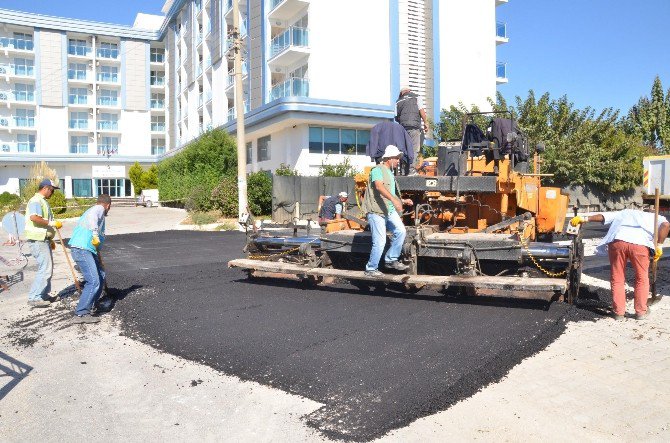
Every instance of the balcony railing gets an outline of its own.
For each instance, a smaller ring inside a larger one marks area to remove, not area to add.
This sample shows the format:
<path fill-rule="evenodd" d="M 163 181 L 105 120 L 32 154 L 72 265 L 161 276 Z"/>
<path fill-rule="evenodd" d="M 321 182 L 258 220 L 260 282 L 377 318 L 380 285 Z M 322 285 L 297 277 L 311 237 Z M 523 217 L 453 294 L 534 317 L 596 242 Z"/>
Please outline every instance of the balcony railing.
<path fill-rule="evenodd" d="M 165 152 L 165 146 L 152 146 L 151 149 L 151 155 L 163 155 Z"/>
<path fill-rule="evenodd" d="M 118 49 L 110 48 L 98 48 L 97 51 L 97 57 L 102 58 L 113 59 L 117 59 L 118 57 L 119 51 Z"/>
<path fill-rule="evenodd" d="M 158 53 L 151 53 L 150 56 L 150 62 L 155 63 L 164 63 L 165 59 L 165 58 L 164 54 Z"/>
<path fill-rule="evenodd" d="M 34 102 L 34 92 L 24 91 L 16 91 L 13 93 L 14 101 L 21 102 Z"/>
<path fill-rule="evenodd" d="M 114 107 L 118 106 L 118 98 L 108 97 L 98 97 L 97 100 L 97 104 L 101 106 L 110 106 Z"/>
<path fill-rule="evenodd" d="M 164 86 L 165 84 L 165 77 L 152 77 L 150 82 L 151 86 Z"/>
<path fill-rule="evenodd" d="M 77 95 L 71 95 L 73 96 L 69 96 L 69 101 L 67 102 L 71 105 L 84 105 L 88 104 L 88 96 L 84 95 L 85 96 Z"/>
<path fill-rule="evenodd" d="M 5 74 L 9 74 L 18 76 L 29 77 L 34 77 L 34 65 L 18 65 L 10 64 L 8 65 L 0 65 L 0 75 Z"/>
<path fill-rule="evenodd" d="M 228 71 L 228 81 L 227 86 L 231 86 L 233 85 L 235 80 L 235 76 L 234 69 L 232 69 Z M 243 62 L 242 67 L 242 76 L 243 78 L 248 75 L 248 71 L 247 64 Z"/>
<path fill-rule="evenodd" d="M 16 117 L 15 115 L 14 120 L 15 127 L 24 128 L 31 128 L 35 126 L 35 118 L 33 117 Z"/>
<path fill-rule="evenodd" d="M 116 121 L 108 121 L 102 120 L 104 121 L 98 121 L 97 124 L 97 129 L 100 130 L 117 131 L 118 129 L 118 122 Z"/>
<path fill-rule="evenodd" d="M 499 78 L 507 78 L 506 73 L 506 63 L 501 62 L 497 62 L 496 65 L 496 77 Z"/>
<path fill-rule="evenodd" d="M 497 22 L 496 25 L 496 36 L 500 38 L 507 38 L 506 29 L 506 23 L 502 22 Z"/>
<path fill-rule="evenodd" d="M 72 129 L 88 129 L 88 120 L 86 119 L 70 119 L 69 122 L 69 128 Z"/>
<path fill-rule="evenodd" d="M 34 42 L 31 40 L 11 38 L 4 37 L 0 39 L 0 48 L 11 48 L 19 50 L 33 51 L 34 47 Z"/>
<path fill-rule="evenodd" d="M 165 100 L 163 99 L 151 99 L 150 105 L 151 109 L 164 109 L 165 107 Z"/>
<path fill-rule="evenodd" d="M 68 45 L 68 53 L 69 55 L 90 57 L 92 51 L 92 47 L 90 46 L 76 45 Z"/>
<path fill-rule="evenodd" d="M 285 97 L 300 96 L 305 97 L 309 97 L 309 80 L 302 78 L 292 78 L 272 87 L 270 94 L 270 100 L 274 100 Z"/>
<path fill-rule="evenodd" d="M 152 122 L 151 125 L 151 131 L 154 132 L 164 132 L 165 130 L 165 123 L 160 123 Z"/>
<path fill-rule="evenodd" d="M 68 79 L 71 80 L 84 80 L 84 81 L 88 79 L 88 76 L 87 71 L 73 70 L 68 70 Z"/>
<path fill-rule="evenodd" d="M 98 73 L 97 76 L 97 81 L 99 82 L 114 83 L 118 83 L 118 74 L 116 73 Z"/>
<path fill-rule="evenodd" d="M 100 155 L 114 155 L 118 154 L 118 145 L 103 144 L 99 144 L 97 148 L 97 154 Z"/>
<path fill-rule="evenodd" d="M 282 52 L 291 46 L 297 46 L 304 47 L 308 46 L 308 40 L 309 32 L 307 28 L 289 27 L 287 30 L 272 39 L 270 55 L 271 58 Z"/>
<path fill-rule="evenodd" d="M 234 106 L 228 110 L 228 121 L 232 121 L 232 120 L 236 119 L 236 107 Z M 245 113 L 249 112 L 249 105 L 248 101 L 244 101 L 244 111 Z"/>

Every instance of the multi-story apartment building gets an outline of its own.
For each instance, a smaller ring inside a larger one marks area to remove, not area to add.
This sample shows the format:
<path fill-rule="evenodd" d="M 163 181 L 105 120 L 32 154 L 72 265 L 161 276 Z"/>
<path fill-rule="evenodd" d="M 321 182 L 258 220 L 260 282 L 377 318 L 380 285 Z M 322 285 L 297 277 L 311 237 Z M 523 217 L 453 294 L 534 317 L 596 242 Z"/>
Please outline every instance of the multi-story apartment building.
<path fill-rule="evenodd" d="M 228 35 L 232 28 L 233 1 L 239 1 L 243 54 L 243 81 L 247 160 L 251 171 L 274 169 L 284 162 L 305 174 L 316 174 L 321 163 L 337 163 L 348 157 L 357 168 L 371 163 L 364 152 L 372 125 L 393 118 L 400 85 L 408 85 L 422 96 L 430 119 L 439 120 L 440 109 L 460 103 L 488 108 L 487 98 L 495 96 L 496 85 L 507 81 L 504 64 L 496 63 L 496 46 L 507 41 L 505 25 L 496 21 L 496 8 L 508 0 L 166 0 L 163 9 L 164 17 L 140 15 L 133 28 L 0 10 L 0 63 L 12 74 L 5 76 L 8 109 L 0 112 L 7 129 L 0 128 L 0 139 L 9 151 L 0 153 L 0 162 L 5 165 L 0 190 L 18 189 L 20 179 L 27 176 L 26 165 L 35 159 L 45 159 L 58 170 L 71 194 L 82 195 L 84 182 L 92 194 L 116 188 L 115 195 L 128 195 L 127 166 L 132 162 L 150 163 L 172 154 L 210 128 L 220 127 L 234 134 L 235 128 L 234 72 Z"/>

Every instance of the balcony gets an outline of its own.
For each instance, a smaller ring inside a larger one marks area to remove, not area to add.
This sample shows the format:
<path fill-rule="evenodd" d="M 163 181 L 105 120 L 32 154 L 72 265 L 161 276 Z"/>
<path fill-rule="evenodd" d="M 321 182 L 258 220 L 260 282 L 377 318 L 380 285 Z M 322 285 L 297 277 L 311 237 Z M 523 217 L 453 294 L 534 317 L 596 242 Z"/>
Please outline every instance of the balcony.
<path fill-rule="evenodd" d="M 0 65 L 0 76 L 3 75 L 7 78 L 11 77 L 28 78 L 35 78 L 34 65 L 22 65 L 6 64 L 4 65 Z"/>
<path fill-rule="evenodd" d="M 104 83 L 118 84 L 119 82 L 118 77 L 118 73 L 107 73 L 99 72 L 96 77 L 97 81 L 97 82 Z"/>
<path fill-rule="evenodd" d="M 87 131 L 88 129 L 88 119 L 71 119 L 69 120 L 69 124 L 68 126 L 70 130 L 76 130 L 74 131 L 80 130 Z"/>
<path fill-rule="evenodd" d="M 503 84 L 508 83 L 508 80 L 506 74 L 506 63 L 501 62 L 497 62 L 496 65 L 496 84 Z"/>
<path fill-rule="evenodd" d="M 271 65 L 275 65 L 286 66 L 298 63 L 301 59 L 305 58 L 309 55 L 308 44 L 308 40 L 309 33 L 308 29 L 295 27 L 290 27 L 285 31 L 272 39 L 270 45 L 270 58 L 268 62 Z"/>
<path fill-rule="evenodd" d="M 163 53 L 155 53 L 155 52 L 150 54 L 150 62 L 153 63 L 163 64 L 165 61 L 165 54 Z M 177 58 L 177 65 L 179 64 Z"/>
<path fill-rule="evenodd" d="M 302 78 L 292 78 L 272 87 L 270 94 L 270 101 L 285 97 L 309 97 L 309 80 Z"/>
<path fill-rule="evenodd" d="M 33 130 L 35 129 L 35 116 L 12 116 L 10 117 L 0 117 L 0 130 L 9 130 L 10 132 L 14 129 Z"/>
<path fill-rule="evenodd" d="M 97 154 L 100 155 L 106 155 L 104 156 L 114 155 L 118 154 L 118 145 L 110 144 L 98 144 L 97 147 Z"/>
<path fill-rule="evenodd" d="M 270 5 L 270 11 L 267 17 L 271 20 L 287 20 L 295 16 L 303 9 L 309 5 L 309 0 L 271 0 Z"/>
<path fill-rule="evenodd" d="M 151 88 L 152 87 L 157 87 L 161 88 L 165 86 L 165 77 L 152 77 L 150 81 Z"/>
<path fill-rule="evenodd" d="M 165 127 L 166 127 L 164 122 L 152 122 L 151 125 L 151 132 L 165 132 Z"/>
<path fill-rule="evenodd" d="M 98 48 L 96 52 L 96 56 L 99 58 L 110 59 L 118 59 L 119 51 L 118 49 L 110 48 Z"/>
<path fill-rule="evenodd" d="M 10 50 L 17 51 L 34 51 L 34 43 L 32 40 L 22 39 L 4 37 L 0 39 L 0 49 Z"/>
<path fill-rule="evenodd" d="M 68 69 L 68 82 L 91 83 L 92 81 L 88 71 L 74 70 Z"/>
<path fill-rule="evenodd" d="M 496 45 L 507 43 L 509 40 L 507 36 L 506 29 L 506 23 L 502 22 L 497 22 L 496 25 Z"/>
<path fill-rule="evenodd" d="M 165 109 L 165 100 L 163 99 L 151 99 L 150 104 L 150 108 L 153 110 L 161 110 Z"/>
<path fill-rule="evenodd" d="M 68 44 L 68 56 L 90 58 L 92 53 L 92 47 L 83 45 L 76 45 Z"/>
<path fill-rule="evenodd" d="M 34 91 L 14 91 L 12 95 L 13 99 L 14 102 L 23 103 L 34 103 L 35 101 Z"/>
<path fill-rule="evenodd" d="M 71 106 L 78 107 L 76 106 L 88 107 L 88 96 L 86 95 L 70 95 L 68 100 L 68 104 Z"/>
<path fill-rule="evenodd" d="M 228 72 L 226 87 L 227 88 L 231 87 L 234 85 L 235 79 L 235 74 L 234 69 L 230 69 Z M 242 77 L 243 81 L 248 75 L 248 69 L 247 64 L 246 62 L 242 64 Z"/>
<path fill-rule="evenodd" d="M 98 97 L 97 100 L 97 105 L 100 107 L 107 107 L 116 108 L 119 106 L 118 103 L 118 98 L 114 97 Z"/>

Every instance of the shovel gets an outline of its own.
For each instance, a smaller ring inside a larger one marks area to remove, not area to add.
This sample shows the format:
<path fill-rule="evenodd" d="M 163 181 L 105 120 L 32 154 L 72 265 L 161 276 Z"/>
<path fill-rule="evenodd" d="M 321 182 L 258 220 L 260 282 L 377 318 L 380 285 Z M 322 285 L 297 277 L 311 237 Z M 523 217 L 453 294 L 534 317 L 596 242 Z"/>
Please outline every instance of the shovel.
<path fill-rule="evenodd" d="M 652 256 L 651 269 L 651 276 L 650 280 L 651 298 L 648 300 L 648 304 L 653 304 L 657 302 L 661 297 L 657 295 L 656 290 L 656 286 L 657 268 L 658 262 L 654 260 Z M 653 237 L 654 245 L 654 255 L 658 246 L 658 222 L 660 199 L 660 193 L 659 188 L 655 188 L 655 202 L 654 225 L 654 233 Z"/>
<path fill-rule="evenodd" d="M 61 233 L 59 229 L 56 229 L 59 239 L 61 245 L 69 267 L 73 277 L 75 287 L 76 287 L 77 292 L 81 295 L 81 288 L 75 272 L 69 255 L 65 246 L 63 240 Z"/>

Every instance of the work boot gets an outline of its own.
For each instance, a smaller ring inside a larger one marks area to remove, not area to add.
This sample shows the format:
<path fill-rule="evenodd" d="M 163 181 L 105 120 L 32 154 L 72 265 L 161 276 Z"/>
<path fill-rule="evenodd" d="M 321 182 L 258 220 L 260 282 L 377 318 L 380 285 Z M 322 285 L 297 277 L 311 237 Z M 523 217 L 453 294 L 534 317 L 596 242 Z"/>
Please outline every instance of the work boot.
<path fill-rule="evenodd" d="M 86 315 L 74 315 L 72 319 L 72 323 L 77 324 L 83 324 L 96 323 L 100 322 L 100 318 L 89 314 L 84 314 Z"/>
<path fill-rule="evenodd" d="M 637 312 L 635 316 L 636 320 L 643 320 L 647 318 L 649 316 L 650 312 L 650 308 L 648 305 L 646 312 L 642 314 L 637 314 Z"/>
<path fill-rule="evenodd" d="M 378 270 L 374 269 L 376 270 L 366 270 L 364 273 L 365 275 L 369 277 L 380 278 L 384 276 L 384 274 Z"/>
<path fill-rule="evenodd" d="M 30 300 L 27 304 L 33 308 L 46 308 L 50 306 L 52 302 L 45 300 Z"/>
<path fill-rule="evenodd" d="M 385 263 L 385 268 L 400 271 L 406 271 L 409 267 L 409 266 L 400 262 L 396 260 L 396 261 L 389 262 Z"/>
<path fill-rule="evenodd" d="M 625 315 L 621 315 L 614 313 L 616 312 L 611 312 L 613 313 L 610 313 L 610 317 L 614 319 L 614 320 L 621 321 L 625 319 Z"/>

